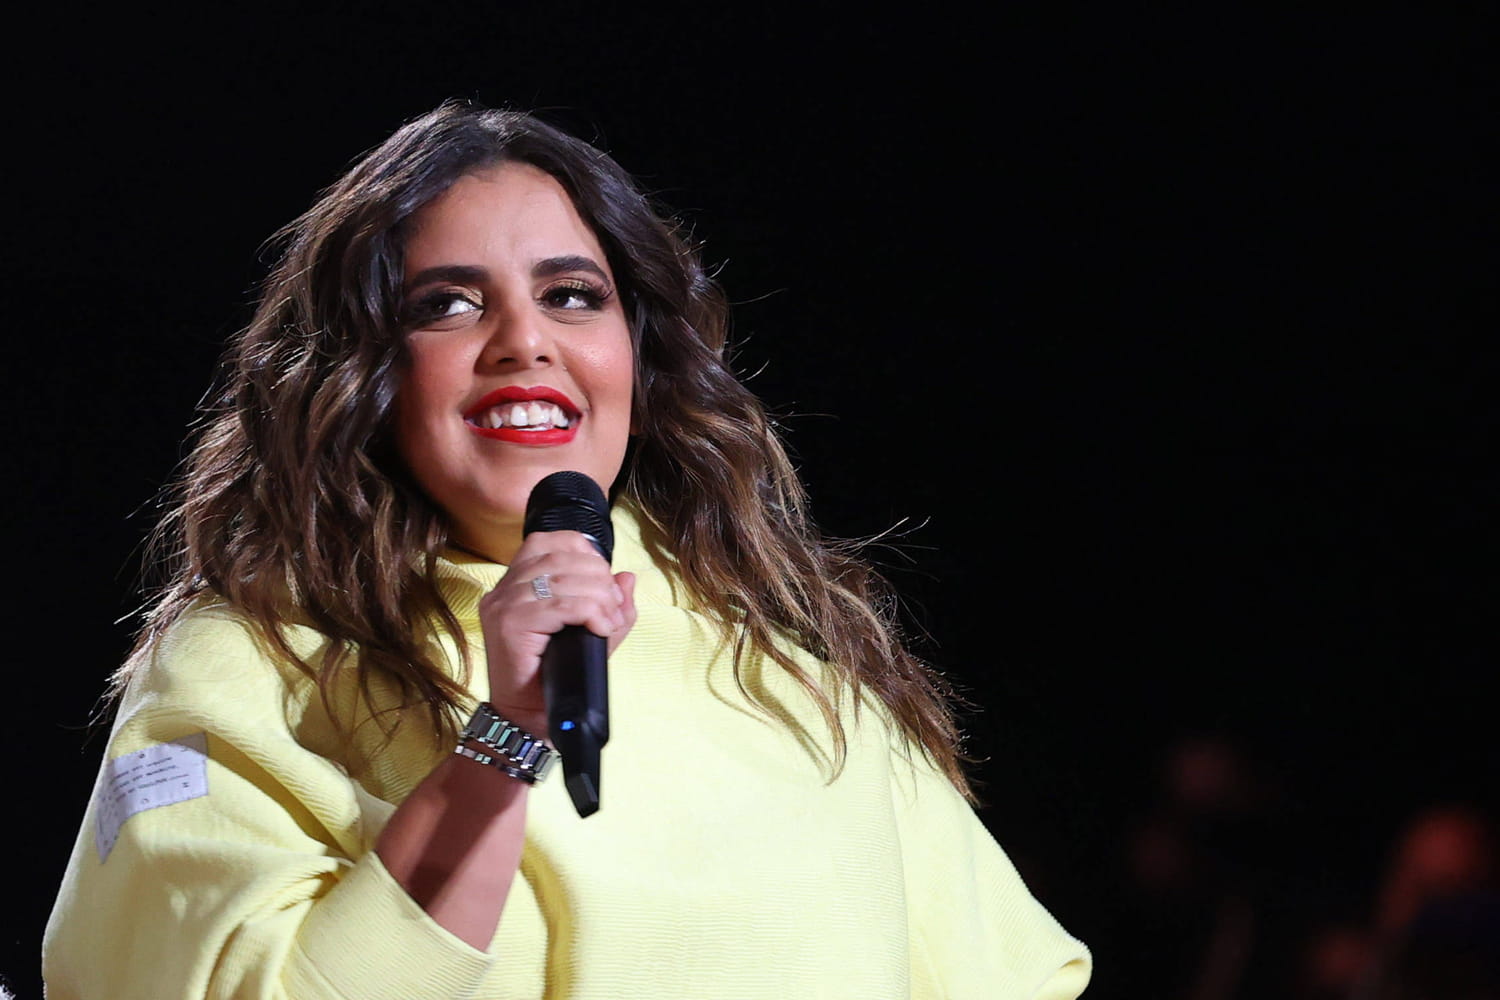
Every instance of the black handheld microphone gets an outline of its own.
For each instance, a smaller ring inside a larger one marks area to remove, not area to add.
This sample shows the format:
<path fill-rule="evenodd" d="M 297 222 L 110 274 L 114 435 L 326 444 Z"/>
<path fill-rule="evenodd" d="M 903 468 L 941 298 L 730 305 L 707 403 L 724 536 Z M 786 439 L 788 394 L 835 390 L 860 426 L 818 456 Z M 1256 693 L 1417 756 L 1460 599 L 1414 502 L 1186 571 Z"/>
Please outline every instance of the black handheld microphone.
<path fill-rule="evenodd" d="M 540 660 L 551 740 L 561 756 L 566 787 L 580 817 L 587 817 L 599 809 L 600 750 L 608 740 L 607 640 L 580 626 L 567 626 L 553 635 Z M 522 532 L 568 530 L 583 533 L 606 561 L 611 561 L 614 540 L 607 501 L 601 489 L 587 474 L 563 470 L 546 476 L 534 488 L 529 497 Z"/>

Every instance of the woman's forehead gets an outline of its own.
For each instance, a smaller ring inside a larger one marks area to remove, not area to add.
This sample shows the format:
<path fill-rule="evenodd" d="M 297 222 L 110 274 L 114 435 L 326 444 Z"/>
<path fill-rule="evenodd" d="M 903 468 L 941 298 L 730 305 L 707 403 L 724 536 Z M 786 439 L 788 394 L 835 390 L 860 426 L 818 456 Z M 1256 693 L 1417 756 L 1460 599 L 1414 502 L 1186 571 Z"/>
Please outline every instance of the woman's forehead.
<path fill-rule="evenodd" d="M 409 268 L 419 262 L 431 263 L 445 257 L 506 259 L 514 263 L 582 253 L 597 258 L 600 266 L 607 266 L 603 248 L 592 226 L 581 216 L 569 192 L 556 178 L 531 164 L 506 162 L 466 173 L 411 217 L 404 236 L 403 247 Z"/>

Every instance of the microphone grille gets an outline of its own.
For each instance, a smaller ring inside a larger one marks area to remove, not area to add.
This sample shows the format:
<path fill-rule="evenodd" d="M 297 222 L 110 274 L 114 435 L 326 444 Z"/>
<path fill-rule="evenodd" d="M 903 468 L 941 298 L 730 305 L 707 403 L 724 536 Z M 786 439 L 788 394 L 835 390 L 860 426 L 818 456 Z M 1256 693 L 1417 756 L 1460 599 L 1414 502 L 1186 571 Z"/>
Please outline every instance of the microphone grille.
<path fill-rule="evenodd" d="M 528 499 L 523 532 L 568 530 L 579 532 L 591 538 L 607 562 L 612 558 L 614 540 L 608 502 L 601 488 L 587 475 L 574 471 L 560 471 L 548 475 L 534 487 Z"/>

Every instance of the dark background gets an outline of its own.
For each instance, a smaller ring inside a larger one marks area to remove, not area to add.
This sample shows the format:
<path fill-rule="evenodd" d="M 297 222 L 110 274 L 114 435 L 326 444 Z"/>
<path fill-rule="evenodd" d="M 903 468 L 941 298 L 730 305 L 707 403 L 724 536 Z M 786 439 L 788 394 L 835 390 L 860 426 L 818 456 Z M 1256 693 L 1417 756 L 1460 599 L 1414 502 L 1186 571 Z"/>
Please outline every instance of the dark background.
<path fill-rule="evenodd" d="M 739 367 L 783 420 L 825 531 L 850 537 L 903 526 L 881 558 L 930 641 L 921 648 L 984 708 L 967 717 L 990 825 L 1049 908 L 1097 953 L 1094 997 L 1167 995 L 1177 957 L 1147 960 L 1185 913 L 1143 906 L 1123 864 L 1133 828 L 1162 799 L 1161 762 L 1187 738 L 1221 739 L 1252 773 L 1260 807 L 1225 839 L 1220 855 L 1257 886 L 1265 923 L 1253 961 L 1266 983 L 1290 966 L 1300 928 L 1366 913 L 1395 833 L 1421 807 L 1455 798 L 1493 809 L 1497 760 L 1484 681 L 1493 672 L 1496 166 L 1478 148 L 1493 126 L 1493 34 L 1475 5 L 1337 16 L 1166 9 L 1105 13 L 1052 6 L 977 15 L 932 7 L 895 17 L 683 8 L 632 18 L 532 3 L 396 13 L 189 15 L 142 7 L 101 20 L 56 10 L 26 39 L 10 124 L 7 296 L 16 587 L 5 717 L 14 767 L 8 825 L 16 834 L 0 974 L 21 996 L 39 996 L 38 942 L 104 743 L 85 729 L 98 692 L 128 646 L 140 542 L 224 338 L 248 317 L 260 242 L 394 127 L 452 95 L 535 110 L 604 147 L 692 225 L 735 303 Z"/>

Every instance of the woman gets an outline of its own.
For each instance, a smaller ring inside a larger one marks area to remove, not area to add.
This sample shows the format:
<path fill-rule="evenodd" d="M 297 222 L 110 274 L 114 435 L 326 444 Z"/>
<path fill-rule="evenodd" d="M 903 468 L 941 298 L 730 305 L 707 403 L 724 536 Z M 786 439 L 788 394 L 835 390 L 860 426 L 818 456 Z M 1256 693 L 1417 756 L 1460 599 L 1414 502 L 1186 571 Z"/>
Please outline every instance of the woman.
<path fill-rule="evenodd" d="M 164 531 L 172 574 L 115 686 L 121 699 L 110 747 L 47 933 L 43 968 L 51 997 L 1076 996 L 1088 978 L 1088 955 L 1032 898 L 969 810 L 943 685 L 897 642 L 869 568 L 819 539 L 804 517 L 802 492 L 760 405 L 724 367 L 725 304 L 691 252 L 609 157 L 525 115 L 448 104 L 403 128 L 354 167 L 282 235 L 283 256 L 230 355 L 228 385 L 207 416 Z M 612 727 L 601 811 L 580 819 L 558 781 L 536 781 L 546 745 L 485 742 L 488 723 L 549 736 L 537 665 L 550 636 L 570 624 L 609 638 Z M 615 571 L 577 532 L 521 530 L 526 500 L 539 479 L 562 468 L 584 472 L 614 499 Z"/>

